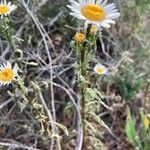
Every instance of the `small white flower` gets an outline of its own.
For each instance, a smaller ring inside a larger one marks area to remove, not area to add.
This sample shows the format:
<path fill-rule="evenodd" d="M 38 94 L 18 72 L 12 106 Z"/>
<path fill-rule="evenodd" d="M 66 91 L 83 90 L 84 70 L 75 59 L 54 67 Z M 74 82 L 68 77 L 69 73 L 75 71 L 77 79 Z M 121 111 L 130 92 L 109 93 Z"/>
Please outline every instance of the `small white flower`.
<path fill-rule="evenodd" d="M 10 14 L 10 13 L 16 9 L 16 5 L 13 4 L 12 6 L 10 1 L 9 3 L 8 1 L 8 5 L 6 1 L 7 0 L 2 0 L 0 4 L 0 14 L 2 19 L 4 14 L 4 16 L 6 16 Z"/>
<path fill-rule="evenodd" d="M 107 69 L 104 65 L 100 64 L 96 64 L 98 65 L 95 65 L 94 70 L 97 74 L 102 75 L 104 74 L 105 76 L 107 73 Z"/>
<path fill-rule="evenodd" d="M 17 67 L 16 65 L 13 69 L 10 62 L 5 63 L 7 64 L 3 63 L 4 64 L 0 65 L 0 86 L 5 85 L 7 85 L 11 83 L 15 78 L 17 74 Z"/>
<path fill-rule="evenodd" d="M 120 15 L 120 14 L 116 8 L 117 7 L 113 4 L 115 3 L 107 4 L 107 0 L 76 0 L 78 1 L 73 0 L 69 0 L 70 3 L 71 4 L 66 6 L 71 9 L 72 12 L 70 14 L 78 19 L 86 21 L 85 23 L 88 24 L 93 24 L 99 27 L 103 27 L 108 28 L 110 27 L 110 24 L 115 24 L 115 23 L 114 19 L 118 18 Z"/>

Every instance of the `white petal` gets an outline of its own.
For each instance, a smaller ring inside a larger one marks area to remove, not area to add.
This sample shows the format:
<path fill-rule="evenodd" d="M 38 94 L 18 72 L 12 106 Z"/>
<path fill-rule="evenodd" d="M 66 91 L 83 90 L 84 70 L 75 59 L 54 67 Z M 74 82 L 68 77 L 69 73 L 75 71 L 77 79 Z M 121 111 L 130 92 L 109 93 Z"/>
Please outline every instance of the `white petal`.
<path fill-rule="evenodd" d="M 66 6 L 71 9 L 71 11 L 79 13 L 80 12 L 80 8 L 78 8 L 78 9 L 73 7 L 69 5 Z"/>
<path fill-rule="evenodd" d="M 6 66 L 11 68 L 11 63 L 7 61 L 7 65 Z"/>
<path fill-rule="evenodd" d="M 110 28 L 111 26 L 107 23 L 103 22 L 101 23 L 100 23 L 102 27 L 106 28 Z"/>
<path fill-rule="evenodd" d="M 112 9 L 114 10 L 106 10 L 106 12 L 108 15 L 114 13 L 116 13 L 117 12 L 118 14 L 118 10 L 116 9 Z"/>
<path fill-rule="evenodd" d="M 85 0 L 78 0 L 81 5 L 83 5 L 87 3 Z"/>
<path fill-rule="evenodd" d="M 102 3 L 102 0 L 97 0 L 96 4 L 99 5 L 103 4 Z"/>
<path fill-rule="evenodd" d="M 120 15 L 120 13 L 116 12 L 118 13 L 113 13 L 108 15 L 107 18 L 111 19 L 115 19 L 119 17 Z"/>
<path fill-rule="evenodd" d="M 84 17 L 79 14 L 75 13 L 71 13 L 69 14 L 79 19 L 86 19 Z"/>
<path fill-rule="evenodd" d="M 11 2 L 7 2 L 9 3 L 6 5 L 11 6 Z"/>
<path fill-rule="evenodd" d="M 7 5 L 6 0 L 4 0 L 4 4 L 6 5 L 6 3 Z"/>
<path fill-rule="evenodd" d="M 80 6 L 79 3 L 73 0 L 69 0 L 69 1 L 71 4 L 72 5 L 76 6 Z"/>
<path fill-rule="evenodd" d="M 109 23 L 107 24 L 111 23 L 109 24 L 115 24 L 117 23 L 113 20 L 108 19 L 108 20 L 103 21 L 103 23 Z"/>
<path fill-rule="evenodd" d="M 16 63 L 13 69 L 14 73 L 17 74 L 18 70 L 18 65 L 17 67 Z"/>
<path fill-rule="evenodd" d="M 113 7 L 117 7 L 113 4 L 115 3 L 112 3 L 107 5 L 103 8 L 107 10 L 108 9 L 112 9 Z"/>
<path fill-rule="evenodd" d="M 104 7 L 106 4 L 108 0 L 104 0 L 106 1 L 102 2 L 101 7 Z"/>
<path fill-rule="evenodd" d="M 93 0 L 87 0 L 87 4 L 95 4 L 95 1 Z"/>
<path fill-rule="evenodd" d="M 11 5 L 10 8 L 11 11 L 13 11 L 17 8 L 16 5 Z"/>

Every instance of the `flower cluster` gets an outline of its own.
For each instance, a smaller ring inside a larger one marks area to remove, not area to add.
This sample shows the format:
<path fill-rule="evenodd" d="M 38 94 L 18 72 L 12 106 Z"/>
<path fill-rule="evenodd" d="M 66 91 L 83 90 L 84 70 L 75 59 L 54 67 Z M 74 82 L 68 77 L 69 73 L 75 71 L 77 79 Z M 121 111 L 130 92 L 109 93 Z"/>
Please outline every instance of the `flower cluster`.
<path fill-rule="evenodd" d="M 69 0 L 70 3 L 71 4 L 66 6 L 71 9 L 70 15 L 74 16 L 75 17 L 80 20 L 82 20 L 85 22 L 85 26 L 86 28 L 89 24 L 91 25 L 90 32 L 91 34 L 95 34 L 98 30 L 100 32 L 102 28 L 110 28 L 110 25 L 116 23 L 115 20 L 116 19 L 120 16 L 120 14 L 114 3 L 107 4 L 107 1 L 109 0 L 76 0 L 78 1 L 73 0 Z M 105 75 L 107 74 L 107 70 L 105 66 L 100 64 L 97 64 L 94 68 L 94 70 L 97 74 L 102 75 L 104 74 Z M 83 42 L 86 38 L 84 34 L 79 32 L 74 36 L 74 40 L 79 43 Z"/>

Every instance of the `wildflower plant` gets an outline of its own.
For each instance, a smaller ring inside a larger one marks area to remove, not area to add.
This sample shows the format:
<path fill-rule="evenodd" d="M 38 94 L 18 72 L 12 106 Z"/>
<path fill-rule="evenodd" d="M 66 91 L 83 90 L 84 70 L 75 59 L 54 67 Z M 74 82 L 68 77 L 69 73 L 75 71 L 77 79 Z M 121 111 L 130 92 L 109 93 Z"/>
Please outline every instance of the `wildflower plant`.
<path fill-rule="evenodd" d="M 89 84 L 89 80 L 88 76 L 89 72 L 88 73 L 89 67 L 89 63 L 94 59 L 97 46 L 96 48 L 96 42 L 97 38 L 101 35 L 101 31 L 103 27 L 105 28 L 109 28 L 111 23 L 112 24 L 116 24 L 115 23 L 114 19 L 119 18 L 120 14 L 113 3 L 109 4 L 106 4 L 107 0 L 104 1 L 100 0 L 94 1 L 96 0 L 79 0 L 77 1 L 73 0 L 69 0 L 70 4 L 68 7 L 71 10 L 70 15 L 71 15 L 84 22 L 84 28 L 82 32 L 77 32 L 75 36 L 74 37 L 74 44 L 72 44 L 72 45 L 75 50 L 77 54 L 77 68 L 76 66 L 78 82 L 80 94 L 80 106 L 82 116 L 83 138 L 83 146 L 84 144 L 84 138 L 87 134 L 86 131 L 88 131 L 92 130 L 92 128 L 89 130 L 89 126 L 87 121 L 89 116 L 99 123 L 103 126 L 104 126 L 109 130 L 100 118 L 96 117 L 95 112 L 97 111 L 93 108 L 97 106 L 98 102 L 102 104 L 106 107 L 109 108 L 103 103 L 102 102 L 102 95 L 94 86 Z M 107 74 L 107 70 L 105 66 L 101 64 L 97 64 L 93 69 L 97 75 L 105 75 Z M 90 106 L 93 106 L 91 110 Z"/>
<path fill-rule="evenodd" d="M 26 86 L 24 82 L 23 72 L 22 68 L 24 67 L 23 63 L 21 60 L 21 56 L 23 56 L 23 51 L 19 48 L 20 44 L 23 40 L 13 35 L 12 28 L 10 25 L 11 22 L 9 16 L 13 10 L 14 11 L 17 7 L 13 3 L 11 6 L 11 2 L 6 3 L 6 0 L 2 0 L 0 4 L 0 12 L 1 18 L 0 22 L 1 26 L 0 27 L 4 37 L 7 40 L 11 50 L 13 58 L 15 59 L 15 64 L 13 68 L 13 65 L 9 62 L 7 62 L 0 65 L 0 86 L 6 86 L 10 84 L 12 84 L 13 90 L 13 92 L 9 91 L 8 94 L 14 98 L 15 102 L 16 103 L 17 103 L 21 113 L 22 112 L 28 107 L 29 111 L 33 114 L 35 121 L 36 119 L 38 129 L 41 134 L 41 135 L 45 135 L 49 137 L 53 142 L 55 137 L 57 140 L 59 136 L 55 129 L 55 126 L 58 126 L 58 130 L 65 131 L 67 135 L 68 133 L 66 127 L 56 122 L 54 122 L 53 117 L 49 110 L 48 109 L 43 97 L 43 95 L 41 89 L 38 84 L 39 83 L 33 82 L 34 81 L 28 83 L 35 93 L 33 100 L 29 95 L 29 90 Z M 31 62 L 30 62 L 29 66 L 30 65 L 34 66 L 36 64 Z M 20 97 L 16 99 L 16 95 L 20 95 Z M 16 53 L 19 53 L 20 56 L 17 56 Z"/>

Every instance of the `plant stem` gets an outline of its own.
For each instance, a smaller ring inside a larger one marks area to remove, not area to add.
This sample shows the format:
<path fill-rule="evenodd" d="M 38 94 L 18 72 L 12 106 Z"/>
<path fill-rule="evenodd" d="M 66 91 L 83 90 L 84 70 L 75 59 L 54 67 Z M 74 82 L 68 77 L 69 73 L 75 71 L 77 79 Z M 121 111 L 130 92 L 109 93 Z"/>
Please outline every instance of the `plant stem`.
<path fill-rule="evenodd" d="M 8 30 L 8 26 L 5 18 L 3 18 L 3 23 L 4 29 L 3 34 L 4 32 L 5 36 L 7 39 L 13 52 L 14 54 L 15 52 L 15 48 L 16 50 L 15 45 L 12 40 L 11 38 L 11 34 Z"/>
<path fill-rule="evenodd" d="M 86 59 L 86 43 L 87 45 L 86 41 L 83 43 L 83 50 L 82 48 L 80 57 L 81 69 L 81 74 L 84 79 L 84 80 L 81 84 L 80 90 L 81 94 L 81 99 L 80 103 L 81 111 L 82 118 L 83 134 L 83 143 L 82 147 L 84 147 L 84 143 L 85 131 L 85 127 L 84 123 L 85 117 L 85 96 L 86 86 L 87 70 L 87 65 L 85 61 Z M 89 25 L 88 26 L 86 34 L 86 39 L 88 38 L 90 32 L 91 26 L 91 24 Z"/>
<path fill-rule="evenodd" d="M 86 83 L 82 83 L 80 91 L 81 93 L 80 107 L 81 109 L 82 120 L 83 134 L 83 146 L 84 148 L 84 143 L 85 129 L 84 125 L 85 113 L 85 93 Z M 83 49 L 81 53 L 81 74 L 85 79 L 86 77 L 86 70 L 84 65 L 85 57 L 85 49 Z"/>
<path fill-rule="evenodd" d="M 12 34 L 9 30 L 9 27 L 7 23 L 6 18 L 3 18 L 3 23 L 2 21 L 3 27 L 3 32 L 5 36 L 6 40 L 8 40 L 8 42 L 12 51 L 12 52 L 14 56 L 15 61 L 20 68 L 21 66 L 21 65 L 18 60 L 15 54 L 16 48 L 17 50 L 17 45 L 15 43 L 12 38 Z"/>

